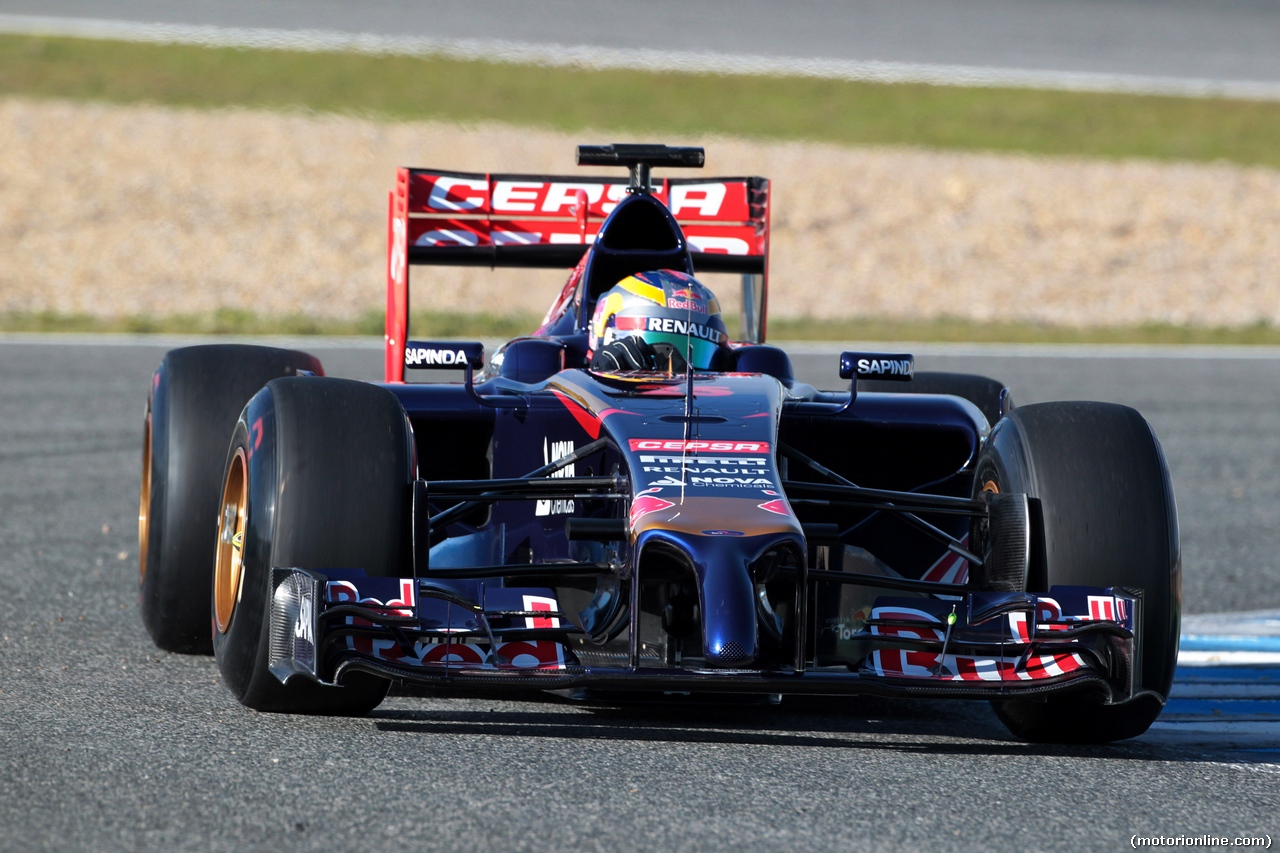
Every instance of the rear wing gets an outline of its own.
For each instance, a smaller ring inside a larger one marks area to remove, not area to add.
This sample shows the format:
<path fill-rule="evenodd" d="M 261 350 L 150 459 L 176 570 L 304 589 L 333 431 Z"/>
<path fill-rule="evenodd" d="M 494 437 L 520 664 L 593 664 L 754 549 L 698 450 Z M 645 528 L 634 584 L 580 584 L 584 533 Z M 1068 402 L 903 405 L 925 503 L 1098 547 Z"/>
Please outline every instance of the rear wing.
<path fill-rule="evenodd" d="M 386 377 L 389 382 L 402 380 L 409 311 L 409 267 L 413 265 L 451 265 L 572 269 L 579 263 L 607 217 L 628 190 L 626 178 L 472 173 L 400 168 L 389 201 L 387 272 Z M 656 179 L 652 194 L 668 206 L 686 235 L 695 272 L 741 273 L 743 292 L 742 340 L 764 340 L 768 265 L 769 180 L 758 177 L 732 178 Z"/>

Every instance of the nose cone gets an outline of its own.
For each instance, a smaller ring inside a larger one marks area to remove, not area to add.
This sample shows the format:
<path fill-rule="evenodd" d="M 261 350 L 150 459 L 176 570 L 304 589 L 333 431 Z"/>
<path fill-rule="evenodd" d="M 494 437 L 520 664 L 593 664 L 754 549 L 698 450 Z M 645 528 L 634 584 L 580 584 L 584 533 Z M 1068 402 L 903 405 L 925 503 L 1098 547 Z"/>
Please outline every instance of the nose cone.
<path fill-rule="evenodd" d="M 746 668 L 756 663 L 760 655 L 758 622 L 755 603 L 755 583 L 751 568 L 770 551 L 782 547 L 802 548 L 802 544 L 791 531 L 749 536 L 736 531 L 714 530 L 693 532 L 667 529 L 651 529 L 641 536 L 641 548 L 658 541 L 682 553 L 692 567 L 696 581 L 700 606 L 703 654 L 707 665 L 728 668 Z"/>
<path fill-rule="evenodd" d="M 758 629 L 754 603 L 754 586 L 749 567 L 758 554 L 754 553 L 760 543 L 732 537 L 686 537 L 686 549 L 693 561 L 701 606 L 704 656 L 708 664 L 726 667 L 748 667 L 756 661 L 758 654 Z"/>

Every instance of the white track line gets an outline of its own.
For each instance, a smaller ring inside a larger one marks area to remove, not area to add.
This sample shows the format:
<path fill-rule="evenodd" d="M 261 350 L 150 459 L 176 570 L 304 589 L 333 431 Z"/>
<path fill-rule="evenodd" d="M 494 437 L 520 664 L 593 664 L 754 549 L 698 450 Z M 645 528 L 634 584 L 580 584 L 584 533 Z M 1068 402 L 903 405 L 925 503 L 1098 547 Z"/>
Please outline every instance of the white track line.
<path fill-rule="evenodd" d="M 1221 652 L 1184 652 L 1179 654 L 1179 668 L 1168 704 L 1163 714 L 1139 740 L 1174 745 L 1204 745 L 1272 748 L 1280 744 L 1280 720 L 1275 719 L 1275 705 L 1280 699 L 1280 655 L 1263 656 L 1251 653 Z"/>
<path fill-rule="evenodd" d="M 1222 80 L 936 64 L 759 56 L 646 49 L 627 49 L 489 40 L 468 40 L 347 33 L 323 30 L 293 30 L 151 23 L 99 19 L 0 14 L 0 32 L 228 47 L 423 56 L 590 69 L 628 69 L 736 75 L 788 76 L 886 83 L 918 83 L 975 87 L 1005 87 L 1201 97 L 1224 97 L 1249 100 L 1280 101 L 1280 82 Z"/>
<path fill-rule="evenodd" d="M 1209 360 L 1214 359 L 1263 360 L 1280 360 L 1280 346 L 1204 345 L 1087 344 L 953 343 L 899 341 L 793 342 L 769 340 L 794 355 L 827 355 L 839 350 L 878 352 L 902 351 L 920 355 L 951 356 L 985 356 L 1047 358 L 1169 359 Z"/>
<path fill-rule="evenodd" d="M 1158 719 L 1140 739 L 1149 742 L 1187 744 L 1191 743 L 1216 745 L 1257 746 L 1280 744 L 1280 722 L 1229 721 L 1167 722 Z"/>
<path fill-rule="evenodd" d="M 1215 651 L 1179 651 L 1178 666 L 1198 667 L 1207 666 L 1253 666 L 1280 667 L 1280 652 L 1264 652 L 1217 650 Z"/>
<path fill-rule="evenodd" d="M 952 356 L 1105 359 L 1280 360 L 1280 346 L 1139 345 L 1048 344 L 1042 345 L 989 343 L 967 344 L 916 342 L 794 342 L 769 340 L 772 344 L 798 356 L 833 356 L 843 350 L 878 352 L 905 351 L 920 355 Z M 31 332 L 0 332 L 0 344 L 79 346 L 143 346 L 170 347 L 219 342 L 257 343 L 280 346 L 367 349 L 382 349 L 383 342 L 380 336 L 316 336 L 294 335 L 257 336 L 173 334 Z M 506 340 L 482 339 L 490 351 Z M 471 340 L 457 335 L 437 339 Z"/>

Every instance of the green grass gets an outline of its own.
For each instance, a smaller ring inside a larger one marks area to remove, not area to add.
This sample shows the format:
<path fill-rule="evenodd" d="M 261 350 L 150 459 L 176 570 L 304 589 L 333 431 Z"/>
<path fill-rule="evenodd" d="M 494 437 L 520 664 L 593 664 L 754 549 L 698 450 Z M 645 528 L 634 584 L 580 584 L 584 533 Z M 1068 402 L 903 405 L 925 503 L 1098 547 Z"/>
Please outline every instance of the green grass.
<path fill-rule="evenodd" d="M 848 340 L 989 343 L 1138 344 L 1170 345 L 1183 344 L 1243 345 L 1280 345 L 1280 329 L 1264 323 L 1239 327 L 1186 326 L 1156 323 L 1108 327 L 1071 327 L 1019 322 L 982 322 L 951 318 L 916 321 L 886 320 L 868 318 L 844 321 L 770 319 L 768 330 L 769 338 L 779 340 Z"/>
<path fill-rule="evenodd" d="M 368 312 L 356 319 L 326 319 L 299 314 L 280 316 L 263 316 L 247 311 L 223 309 L 208 315 L 134 316 L 106 318 L 83 314 L 62 314 L 50 312 L 0 314 L 0 332 L 171 334 L 243 335 L 250 336 L 279 335 L 332 335 L 383 336 L 384 316 L 379 312 Z M 538 318 L 530 316 L 496 316 L 426 312 L 412 315 L 410 328 L 415 337 L 469 337 L 506 338 L 528 333 L 538 326 Z"/>
<path fill-rule="evenodd" d="M 589 71 L 446 59 L 201 47 L 6 35 L 0 37 L 0 94 L 211 108 L 229 106 L 298 109 L 395 119 L 494 120 L 572 131 L 593 131 L 584 142 L 717 134 L 855 144 L 906 144 L 940 148 L 1124 158 L 1180 159 L 1280 166 L 1280 103 L 1034 90 L 863 83 L 829 80 L 629 71 Z"/>
<path fill-rule="evenodd" d="M 1280 328 L 1265 324 L 1237 327 L 1180 326 L 1163 324 L 1093 328 L 1081 328 L 1023 323 L 988 323 L 946 318 L 929 321 L 907 321 L 866 318 L 843 321 L 803 320 L 775 318 L 769 322 L 769 339 L 783 341 L 893 341 L 1009 343 L 1280 345 Z M 208 316 L 194 316 L 98 318 L 86 315 L 0 313 L 0 332 L 21 332 L 263 335 L 342 335 L 380 337 L 383 332 L 383 315 L 371 312 L 356 320 L 324 320 L 299 315 L 268 317 L 245 311 L 224 310 Z M 499 316 L 450 313 L 420 313 L 411 317 L 411 334 L 416 338 L 470 338 L 503 339 L 530 333 L 540 320 L 532 315 Z M 736 317 L 725 317 L 730 329 L 738 329 Z"/>

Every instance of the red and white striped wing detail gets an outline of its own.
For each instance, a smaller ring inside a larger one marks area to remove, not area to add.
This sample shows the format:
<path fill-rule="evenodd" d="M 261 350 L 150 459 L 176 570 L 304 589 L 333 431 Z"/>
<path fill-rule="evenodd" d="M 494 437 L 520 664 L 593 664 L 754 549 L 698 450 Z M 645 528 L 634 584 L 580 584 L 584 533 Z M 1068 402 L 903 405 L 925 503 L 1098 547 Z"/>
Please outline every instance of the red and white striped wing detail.
<path fill-rule="evenodd" d="M 894 650 L 879 650 L 870 655 L 870 667 L 878 676 L 917 678 L 941 681 L 1030 681 L 1048 679 L 1068 674 L 1085 666 L 1083 660 L 1075 653 L 1056 653 L 1033 656 L 1022 670 L 1015 669 L 1018 659 L 1014 657 L 993 658 L 947 654 L 944 667 L 938 668 L 939 655 L 933 652 Z"/>
<path fill-rule="evenodd" d="M 969 571 L 968 561 L 961 557 L 948 551 L 933 564 L 923 575 L 922 580 L 933 582 L 955 584 L 963 584 L 967 582 Z M 966 534 L 960 541 L 961 546 L 967 549 L 969 536 Z"/>

